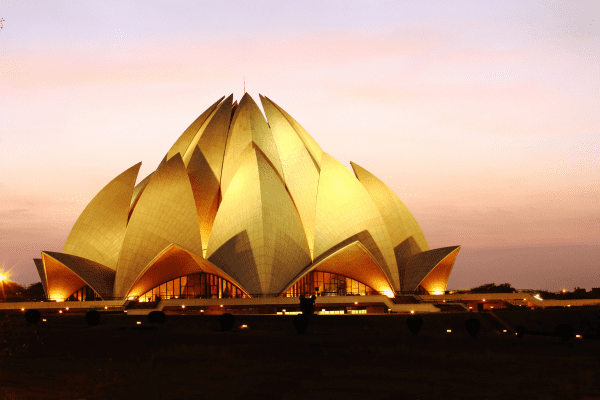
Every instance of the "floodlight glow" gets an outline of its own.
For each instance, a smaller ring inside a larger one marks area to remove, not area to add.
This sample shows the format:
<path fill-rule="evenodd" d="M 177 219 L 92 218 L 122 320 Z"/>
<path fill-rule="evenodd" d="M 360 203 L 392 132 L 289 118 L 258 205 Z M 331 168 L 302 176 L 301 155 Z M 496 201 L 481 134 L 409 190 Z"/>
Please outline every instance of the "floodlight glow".
<path fill-rule="evenodd" d="M 535 298 L 541 301 L 543 300 L 540 295 L 541 294 L 538 294 L 534 295 L 534 297 Z"/>

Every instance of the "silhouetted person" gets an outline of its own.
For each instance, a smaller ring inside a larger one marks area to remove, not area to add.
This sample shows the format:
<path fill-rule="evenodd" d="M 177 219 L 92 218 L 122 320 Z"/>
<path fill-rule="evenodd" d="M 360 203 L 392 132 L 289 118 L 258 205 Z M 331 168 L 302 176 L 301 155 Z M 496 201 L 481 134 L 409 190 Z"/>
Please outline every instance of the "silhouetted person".
<path fill-rule="evenodd" d="M 302 314 L 307 315 L 313 315 L 314 313 L 315 308 L 316 296 L 312 295 L 308 298 L 301 294 L 300 299 L 300 307 L 302 311 Z"/>

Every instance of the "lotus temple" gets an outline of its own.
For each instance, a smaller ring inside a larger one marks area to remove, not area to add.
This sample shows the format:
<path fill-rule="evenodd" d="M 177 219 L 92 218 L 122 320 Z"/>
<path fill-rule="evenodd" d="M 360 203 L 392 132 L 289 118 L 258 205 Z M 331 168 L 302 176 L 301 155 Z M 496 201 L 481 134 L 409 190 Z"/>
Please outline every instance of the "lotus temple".
<path fill-rule="evenodd" d="M 43 251 L 35 262 L 48 300 L 63 301 L 137 300 L 142 303 L 166 299 L 230 299 L 242 304 L 260 299 L 265 304 L 306 295 L 336 299 L 358 299 L 362 296 L 383 295 L 392 298 L 414 293 L 428 295 L 443 294 L 460 246 L 431 249 L 415 218 L 395 193 L 369 171 L 354 163 L 348 168 L 326 153 L 300 124 L 278 105 L 266 97 L 260 96 L 265 116 L 250 95 L 244 94 L 239 103 L 231 96 L 221 98 L 198 117 L 172 145 L 155 171 L 136 184 L 141 163 L 134 165 L 109 182 L 88 204 L 73 226 L 61 252 Z"/>

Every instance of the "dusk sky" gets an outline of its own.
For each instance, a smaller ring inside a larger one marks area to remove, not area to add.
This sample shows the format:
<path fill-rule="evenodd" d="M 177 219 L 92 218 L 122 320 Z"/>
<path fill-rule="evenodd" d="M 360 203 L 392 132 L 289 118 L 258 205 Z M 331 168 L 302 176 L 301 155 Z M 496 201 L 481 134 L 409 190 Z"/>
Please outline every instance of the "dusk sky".
<path fill-rule="evenodd" d="M 464 289 L 487 283 L 511 283 L 514 287 L 553 290 L 600 286 L 600 1 L 586 1 L 190 1 L 72 1 L 0 0 L 0 266 L 11 271 L 13 280 L 26 285 L 40 280 L 32 259 L 44 251 L 61 251 L 73 223 L 92 197 L 119 173 L 142 161 L 138 182 L 154 170 L 176 139 L 196 117 L 224 94 L 242 98 L 245 78 L 247 92 L 260 104 L 258 93 L 268 96 L 296 119 L 327 152 L 347 166 L 351 160 L 376 175 L 404 201 L 421 226 L 431 248 L 462 245 L 447 288 Z"/>

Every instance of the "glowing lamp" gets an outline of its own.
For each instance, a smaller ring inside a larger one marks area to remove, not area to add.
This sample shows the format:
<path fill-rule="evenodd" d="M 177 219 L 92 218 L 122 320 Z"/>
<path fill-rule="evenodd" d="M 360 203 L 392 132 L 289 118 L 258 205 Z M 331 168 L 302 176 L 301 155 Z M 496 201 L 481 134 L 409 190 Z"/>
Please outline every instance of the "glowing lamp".
<path fill-rule="evenodd" d="M 69 307 L 66 307 L 66 310 L 69 310 Z"/>
<path fill-rule="evenodd" d="M 453 331 L 451 329 L 447 329 L 447 333 L 451 333 Z"/>
<path fill-rule="evenodd" d="M 3 281 L 7 279 L 8 278 L 4 275 L 0 275 L 0 281 Z"/>
<path fill-rule="evenodd" d="M 580 335 L 575 335 L 575 337 L 580 339 L 583 337 Z"/>
<path fill-rule="evenodd" d="M 21 311 L 25 311 L 25 309 L 23 308 L 21 308 Z"/>
<path fill-rule="evenodd" d="M 413 314 L 414 314 L 414 310 L 411 310 L 410 313 Z"/>
<path fill-rule="evenodd" d="M 185 305 L 182 305 L 181 308 L 184 309 L 185 309 Z"/>
<path fill-rule="evenodd" d="M 445 293 L 442 291 L 435 291 L 434 290 L 433 295 L 442 295 Z"/>
<path fill-rule="evenodd" d="M 221 307 L 223 307 L 222 303 L 220 306 Z"/>
<path fill-rule="evenodd" d="M 487 300 L 483 299 L 481 300 L 484 302 Z"/>
<path fill-rule="evenodd" d="M 141 325 L 141 321 L 137 321 L 136 323 L 137 325 Z"/>
<path fill-rule="evenodd" d="M 107 305 L 106 307 L 105 305 L 104 309 L 108 309 Z"/>
<path fill-rule="evenodd" d="M 355 305 L 359 304 L 357 303 L 359 302 L 354 302 Z"/>
<path fill-rule="evenodd" d="M 60 311 L 58 312 L 62 314 L 63 311 L 62 310 L 58 310 Z"/>
<path fill-rule="evenodd" d="M 242 324 L 240 328 L 243 329 L 248 329 L 248 327 L 245 323 L 243 326 Z"/>
<path fill-rule="evenodd" d="M 506 328 L 504 331 L 503 329 L 503 333 L 507 333 L 507 332 Z"/>
<path fill-rule="evenodd" d="M 46 319 L 42 319 L 43 323 L 44 322 L 48 321 Z"/>

